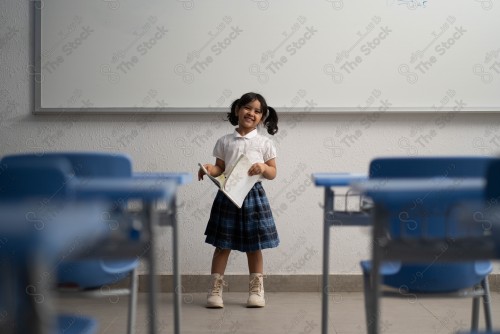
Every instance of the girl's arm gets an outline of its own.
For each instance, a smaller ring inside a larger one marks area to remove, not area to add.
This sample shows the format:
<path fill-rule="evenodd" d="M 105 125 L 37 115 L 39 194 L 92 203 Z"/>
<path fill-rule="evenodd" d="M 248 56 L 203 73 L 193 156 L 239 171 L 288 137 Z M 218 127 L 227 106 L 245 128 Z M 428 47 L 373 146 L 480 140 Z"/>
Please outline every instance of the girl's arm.
<path fill-rule="evenodd" d="M 277 173 L 276 162 L 275 158 L 269 160 L 264 163 L 257 163 L 253 164 L 249 170 L 249 174 L 250 176 L 260 174 L 265 178 L 269 180 L 271 180 L 275 178 Z"/>
<path fill-rule="evenodd" d="M 216 158 L 216 162 L 215 165 L 209 164 L 205 164 L 204 166 L 207 170 L 211 176 L 216 177 L 220 175 L 224 172 L 225 168 L 225 163 L 222 159 Z M 202 180 L 205 173 L 200 169 L 198 172 L 198 180 Z"/>

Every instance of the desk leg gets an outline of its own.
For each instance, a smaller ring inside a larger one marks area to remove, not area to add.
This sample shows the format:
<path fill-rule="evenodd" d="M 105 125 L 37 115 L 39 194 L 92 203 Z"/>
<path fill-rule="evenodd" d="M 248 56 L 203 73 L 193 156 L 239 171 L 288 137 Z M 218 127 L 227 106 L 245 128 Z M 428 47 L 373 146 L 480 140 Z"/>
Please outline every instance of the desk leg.
<path fill-rule="evenodd" d="M 329 283 L 329 255 L 330 233 L 330 222 L 333 217 L 333 205 L 334 195 L 333 190 L 329 187 L 325 187 L 324 200 L 323 234 L 323 271 L 322 294 L 322 334 L 328 334 L 328 323 Z"/>
<path fill-rule="evenodd" d="M 156 232 L 159 221 L 154 202 L 148 204 L 148 217 L 149 223 L 148 225 L 150 241 L 150 246 L 148 254 L 149 276 L 149 313 L 149 334 L 157 334 L 156 321 L 157 311 L 156 307 L 157 303 L 157 291 L 156 268 L 155 247 L 156 249 Z"/>
<path fill-rule="evenodd" d="M 32 254 L 32 258 L 27 258 L 22 260 L 22 267 L 17 269 L 18 275 L 18 281 L 10 286 L 20 286 L 21 295 L 16 297 L 21 299 L 21 304 L 26 308 L 14 309 L 18 323 L 14 325 L 12 333 L 49 334 L 59 331 L 57 324 L 57 314 L 53 306 L 50 288 L 52 282 L 51 277 L 46 275 L 50 270 L 48 265 L 42 255 L 38 254 Z"/>
<path fill-rule="evenodd" d="M 381 225 L 386 218 L 387 218 L 381 210 L 376 207 L 374 213 L 374 221 L 372 245 L 372 267 L 370 281 L 371 286 L 368 295 L 369 299 L 368 300 L 370 310 L 371 319 L 367 319 L 368 327 L 368 334 L 375 334 L 379 333 L 380 319 L 380 286 L 381 282 L 380 271 L 382 255 L 379 243 L 381 238 L 383 235 Z"/>
<path fill-rule="evenodd" d="M 171 221 L 172 225 L 173 243 L 173 268 L 174 300 L 174 333 L 180 334 L 180 320 L 181 318 L 180 313 L 181 297 L 183 290 L 182 290 L 180 270 L 179 269 L 179 259 L 180 255 L 179 246 L 179 231 L 176 211 L 177 207 L 176 201 L 174 198 L 172 205 L 172 212 L 171 210 L 172 217 Z"/>

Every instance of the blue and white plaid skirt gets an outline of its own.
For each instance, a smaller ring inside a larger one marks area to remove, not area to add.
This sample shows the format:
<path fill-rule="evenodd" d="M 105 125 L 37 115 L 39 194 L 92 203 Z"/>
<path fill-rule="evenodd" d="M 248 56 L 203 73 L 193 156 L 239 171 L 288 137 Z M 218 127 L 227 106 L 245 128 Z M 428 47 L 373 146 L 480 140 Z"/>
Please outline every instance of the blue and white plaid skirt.
<path fill-rule="evenodd" d="M 241 209 L 234 205 L 220 190 L 217 194 L 214 200 L 209 220 L 205 232 L 206 238 L 206 242 L 218 248 L 236 250 L 243 252 L 250 252 L 262 249 L 278 247 L 279 239 L 269 202 L 265 192 L 260 182 L 257 182 L 251 190 L 245 199 Z"/>

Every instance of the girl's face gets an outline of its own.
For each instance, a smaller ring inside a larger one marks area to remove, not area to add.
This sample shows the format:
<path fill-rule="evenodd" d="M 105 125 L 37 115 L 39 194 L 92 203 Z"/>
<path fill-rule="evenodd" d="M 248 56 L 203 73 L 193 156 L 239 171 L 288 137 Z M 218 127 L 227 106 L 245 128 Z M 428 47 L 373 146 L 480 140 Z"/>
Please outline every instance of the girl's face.
<path fill-rule="evenodd" d="M 242 106 L 236 111 L 238 119 L 238 123 L 240 130 L 243 130 L 243 132 L 247 133 L 251 131 L 256 128 L 261 121 L 262 117 L 261 103 L 257 99 L 247 104 Z"/>

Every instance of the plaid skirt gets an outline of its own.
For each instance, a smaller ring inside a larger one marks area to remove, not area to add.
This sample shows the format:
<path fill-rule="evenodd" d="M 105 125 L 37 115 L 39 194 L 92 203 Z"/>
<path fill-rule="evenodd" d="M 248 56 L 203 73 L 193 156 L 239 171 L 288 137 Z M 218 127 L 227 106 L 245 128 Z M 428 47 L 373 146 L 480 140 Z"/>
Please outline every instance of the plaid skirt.
<path fill-rule="evenodd" d="M 265 192 L 260 182 L 257 182 L 251 190 L 245 199 L 241 209 L 240 209 L 219 190 L 214 200 L 209 219 L 205 232 L 206 238 L 206 242 L 218 248 L 236 250 L 243 252 L 250 252 L 262 249 L 278 247 L 279 239 L 269 202 Z"/>

